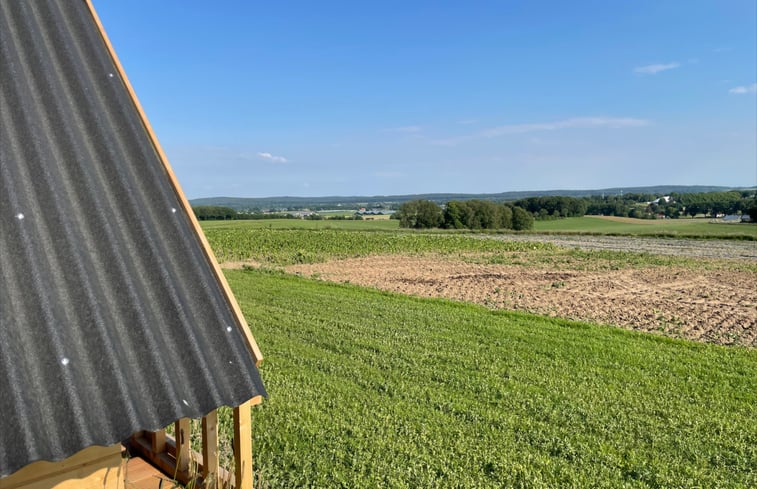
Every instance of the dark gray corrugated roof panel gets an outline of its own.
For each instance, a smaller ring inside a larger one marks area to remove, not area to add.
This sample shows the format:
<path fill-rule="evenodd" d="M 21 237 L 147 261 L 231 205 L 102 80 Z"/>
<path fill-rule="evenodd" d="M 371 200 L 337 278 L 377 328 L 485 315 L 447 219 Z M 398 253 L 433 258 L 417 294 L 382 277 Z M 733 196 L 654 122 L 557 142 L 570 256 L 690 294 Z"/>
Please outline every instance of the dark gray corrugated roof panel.
<path fill-rule="evenodd" d="M 222 405 L 234 406 L 265 392 L 253 359 L 229 304 L 114 63 L 85 0 L 0 0 L 0 478 L 35 460 L 61 460 L 90 445 L 113 444 L 142 429 L 158 429 L 182 417 L 198 417 Z"/>

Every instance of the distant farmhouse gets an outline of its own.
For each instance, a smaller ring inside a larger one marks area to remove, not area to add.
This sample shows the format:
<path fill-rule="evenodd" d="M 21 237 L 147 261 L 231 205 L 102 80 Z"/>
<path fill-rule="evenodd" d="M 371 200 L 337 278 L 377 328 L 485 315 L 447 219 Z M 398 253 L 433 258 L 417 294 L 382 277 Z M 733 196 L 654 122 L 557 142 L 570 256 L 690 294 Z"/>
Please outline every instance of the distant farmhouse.
<path fill-rule="evenodd" d="M 649 202 L 647 202 L 647 205 L 655 204 L 659 204 L 662 202 L 666 203 L 666 204 L 671 202 L 671 196 L 663 196 L 659 198 Z"/>

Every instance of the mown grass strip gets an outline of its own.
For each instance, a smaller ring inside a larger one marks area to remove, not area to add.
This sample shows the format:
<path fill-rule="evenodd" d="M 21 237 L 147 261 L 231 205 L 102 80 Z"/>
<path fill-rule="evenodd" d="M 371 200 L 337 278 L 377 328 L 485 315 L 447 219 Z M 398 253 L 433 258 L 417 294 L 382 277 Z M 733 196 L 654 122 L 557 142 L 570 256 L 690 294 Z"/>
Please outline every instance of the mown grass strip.
<path fill-rule="evenodd" d="M 757 487 L 757 352 L 748 349 L 719 347 L 522 314 L 494 312 L 475 306 L 439 300 L 419 299 L 263 271 L 230 271 L 226 274 L 267 358 L 261 370 L 271 397 L 255 413 L 256 469 L 269 487 Z"/>
<path fill-rule="evenodd" d="M 729 224 L 715 222 L 705 219 L 683 219 L 637 220 L 617 221 L 596 216 L 584 216 L 586 217 L 539 221 L 535 221 L 535 232 L 542 234 L 565 234 L 619 236 L 629 236 L 689 239 L 710 239 L 757 240 L 757 225 L 740 223 Z"/>

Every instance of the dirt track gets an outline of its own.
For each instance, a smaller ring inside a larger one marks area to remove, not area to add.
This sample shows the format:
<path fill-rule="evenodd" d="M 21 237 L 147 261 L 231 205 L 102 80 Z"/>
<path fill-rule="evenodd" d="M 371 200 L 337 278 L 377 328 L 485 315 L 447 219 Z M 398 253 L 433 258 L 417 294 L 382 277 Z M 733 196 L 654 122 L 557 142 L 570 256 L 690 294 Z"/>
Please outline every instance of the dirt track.
<path fill-rule="evenodd" d="M 467 263 L 455 258 L 396 256 L 383 256 L 340 260 L 327 263 L 290 266 L 287 271 L 331 281 L 351 283 L 408 294 L 431 297 L 442 297 L 481 304 L 493 308 L 527 311 L 546 315 L 620 326 L 624 328 L 725 345 L 757 346 L 757 278 L 753 272 L 722 269 L 707 271 L 673 267 L 627 268 L 619 270 L 584 271 L 573 267 L 496 265 Z M 728 257 L 743 260 L 757 259 L 753 254 L 757 242 L 741 248 L 742 242 L 685 241 L 677 248 L 663 239 L 667 243 L 658 244 L 655 253 L 684 255 Z M 630 250 L 627 239 L 546 236 L 550 242 L 561 241 L 570 247 L 577 243 L 602 248 Z M 644 239 L 645 252 L 650 249 L 648 240 Z M 661 249 L 680 251 L 664 253 Z"/>
<path fill-rule="evenodd" d="M 507 241 L 534 241 L 550 243 L 570 248 L 642 252 L 654 254 L 707 258 L 728 259 L 757 260 L 757 242 L 753 241 L 721 240 L 710 240 L 643 238 L 607 236 L 565 235 L 517 235 L 479 235 L 483 239 L 495 239 Z"/>

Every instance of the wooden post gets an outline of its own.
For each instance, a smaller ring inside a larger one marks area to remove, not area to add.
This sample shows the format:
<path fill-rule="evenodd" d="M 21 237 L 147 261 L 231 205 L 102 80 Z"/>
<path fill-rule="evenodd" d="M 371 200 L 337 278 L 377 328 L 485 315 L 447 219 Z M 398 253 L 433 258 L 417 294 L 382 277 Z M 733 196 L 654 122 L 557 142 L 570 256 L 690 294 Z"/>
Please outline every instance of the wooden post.
<path fill-rule="evenodd" d="M 150 441 L 151 447 L 151 451 L 155 454 L 166 453 L 166 435 L 165 430 L 159 430 L 152 432 L 148 432 L 148 437 Z"/>
<path fill-rule="evenodd" d="M 234 421 L 234 444 L 235 466 L 235 487 L 238 489 L 253 487 L 252 446 L 251 411 L 251 405 L 250 400 L 233 409 Z"/>
<path fill-rule="evenodd" d="M 189 471 L 190 457 L 190 422 L 189 418 L 181 418 L 175 422 L 176 452 L 176 469 L 178 473 L 185 473 Z"/>
<path fill-rule="evenodd" d="M 210 481 L 211 487 L 218 487 L 219 464 L 218 451 L 218 417 L 217 410 L 213 410 L 202 418 L 202 445 L 203 467 L 202 472 L 203 480 Z"/>

